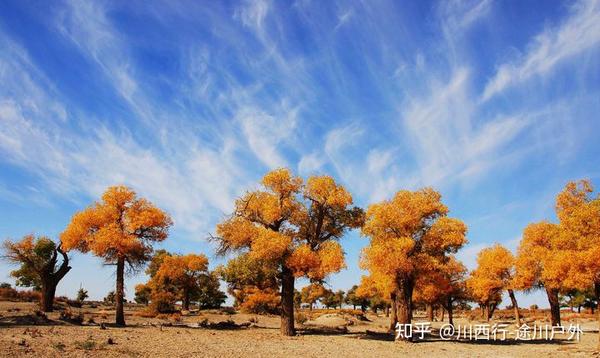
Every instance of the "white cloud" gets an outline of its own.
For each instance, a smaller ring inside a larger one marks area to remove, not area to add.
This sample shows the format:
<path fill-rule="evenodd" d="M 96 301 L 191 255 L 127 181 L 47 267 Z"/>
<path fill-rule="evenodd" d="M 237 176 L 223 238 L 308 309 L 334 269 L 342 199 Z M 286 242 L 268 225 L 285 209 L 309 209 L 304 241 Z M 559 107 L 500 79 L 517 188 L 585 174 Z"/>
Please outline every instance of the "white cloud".
<path fill-rule="evenodd" d="M 242 6 L 237 9 L 234 14 L 234 18 L 239 18 L 244 25 L 253 28 L 257 31 L 262 32 L 263 30 L 263 24 L 268 13 L 270 8 L 270 4 L 269 1 L 263 0 L 257 0 L 253 1 L 248 1 Z"/>
<path fill-rule="evenodd" d="M 547 29 L 536 36 L 523 56 L 513 62 L 500 65 L 495 75 L 486 85 L 482 98 L 485 101 L 509 87 L 551 72 L 554 67 L 561 62 L 596 46 L 600 43 L 600 0 L 583 0 L 573 5 L 570 16 L 560 27 Z"/>
<path fill-rule="evenodd" d="M 502 156 L 504 147 L 521 133 L 531 120 L 527 113 L 520 113 L 514 116 L 500 117 L 485 121 L 475 119 L 478 109 L 469 86 L 470 74 L 466 68 L 459 68 L 453 72 L 447 83 L 441 83 L 432 79 L 428 90 L 424 96 L 411 97 L 401 115 L 403 126 L 407 130 L 418 165 L 418 177 L 423 184 L 437 185 L 450 179 L 467 179 L 481 174 L 495 165 Z"/>
<path fill-rule="evenodd" d="M 336 31 L 350 20 L 354 14 L 354 9 L 350 8 L 338 15 L 338 21 L 334 29 L 334 31 Z"/>
<path fill-rule="evenodd" d="M 243 133 L 247 142 L 255 156 L 262 162 L 272 169 L 287 166 L 287 162 L 278 150 L 278 145 L 292 133 L 295 127 L 298 108 L 289 109 L 285 108 L 276 117 L 254 108 L 242 108 L 236 115 L 237 120 L 241 123 Z"/>
<path fill-rule="evenodd" d="M 314 173 L 321 169 L 325 162 L 323 155 L 318 152 L 312 152 L 314 153 L 303 155 L 298 164 L 298 170 L 301 175 L 309 175 Z"/>

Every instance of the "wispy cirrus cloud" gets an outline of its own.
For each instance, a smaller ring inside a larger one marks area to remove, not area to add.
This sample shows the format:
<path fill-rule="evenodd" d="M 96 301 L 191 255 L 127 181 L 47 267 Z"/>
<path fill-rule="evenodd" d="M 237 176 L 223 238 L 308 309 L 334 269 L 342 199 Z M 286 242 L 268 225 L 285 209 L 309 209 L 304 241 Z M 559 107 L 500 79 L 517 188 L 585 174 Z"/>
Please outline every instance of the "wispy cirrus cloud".
<path fill-rule="evenodd" d="M 568 178 L 585 173 L 598 164 L 594 134 L 600 127 L 596 114 L 599 109 L 598 2 L 585 0 L 561 8 L 557 3 L 533 10 L 530 3 L 509 4 L 482 0 L 418 2 L 312 2 L 247 1 L 205 4 L 157 2 L 138 7 L 124 2 L 72 0 L 48 5 L 42 11 L 23 1 L 13 5 L 33 23 L 23 27 L 12 18 L 10 5 L 0 18 L 0 169 L 8 169 L 0 178 L 0 204 L 34 196 L 27 205 L 66 201 L 73 206 L 58 205 L 67 220 L 72 211 L 94 200 L 107 185 L 126 183 L 171 213 L 176 221 L 171 247 L 193 250 L 180 243 L 203 238 L 230 209 L 236 196 L 253 187 L 268 169 L 289 166 L 302 175 L 330 174 L 346 186 L 361 207 L 389 197 L 396 191 L 432 185 L 442 192 L 452 210 L 467 218 L 473 246 L 518 236 L 524 212 L 538 218 L 541 205 L 533 196 L 548 197 Z M 480 219 L 508 202 L 520 203 L 502 210 L 503 230 L 487 230 L 491 223 Z M 358 257 L 349 257 L 351 270 Z"/>
<path fill-rule="evenodd" d="M 600 43 L 600 1 L 594 0 L 586 0 L 574 3 L 571 8 L 569 17 L 560 25 L 555 28 L 549 28 L 539 34 L 528 44 L 525 53 L 517 59 L 509 63 L 501 64 L 494 75 L 486 85 L 482 97 L 483 101 L 487 100 L 511 86 L 517 85 L 537 76 L 541 76 L 552 71 L 552 69 L 560 63 L 572 57 L 596 46 Z"/>

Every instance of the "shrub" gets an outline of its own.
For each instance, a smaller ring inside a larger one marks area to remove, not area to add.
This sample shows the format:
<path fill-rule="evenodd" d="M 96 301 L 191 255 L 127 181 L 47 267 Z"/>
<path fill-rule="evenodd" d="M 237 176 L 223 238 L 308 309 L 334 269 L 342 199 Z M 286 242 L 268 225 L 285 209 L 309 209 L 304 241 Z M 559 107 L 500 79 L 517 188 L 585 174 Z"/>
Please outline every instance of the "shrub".
<path fill-rule="evenodd" d="M 0 298 L 4 299 L 5 300 L 16 300 L 18 297 L 18 291 L 10 287 L 6 288 L 7 287 L 3 287 L 1 288 L 0 289 Z"/>
<path fill-rule="evenodd" d="M 241 311 L 248 313 L 268 313 L 275 314 L 279 313 L 280 300 L 280 296 L 278 292 L 273 290 L 265 290 L 263 291 L 258 289 L 248 293 L 244 300 L 239 307 Z"/>
<path fill-rule="evenodd" d="M 162 313 L 175 313 L 175 305 L 176 297 L 172 293 L 163 291 L 158 291 L 153 294 L 151 302 L 149 307 L 151 312 Z"/>
<path fill-rule="evenodd" d="M 96 348 L 96 343 L 90 338 L 86 339 L 88 340 L 82 341 L 77 341 L 75 342 L 75 346 L 80 349 L 87 350 L 92 350 Z"/>
<path fill-rule="evenodd" d="M 308 319 L 308 317 L 303 313 L 299 312 L 295 314 L 295 322 L 299 324 L 304 324 Z"/>
<path fill-rule="evenodd" d="M 84 318 L 83 314 L 79 313 L 80 314 L 74 314 L 71 310 L 67 309 L 60 312 L 59 319 L 60 320 L 80 325 L 84 322 Z"/>
<path fill-rule="evenodd" d="M 146 318 L 153 318 L 157 317 L 158 313 L 150 309 L 143 309 L 145 310 L 141 310 L 134 313 L 135 316 Z"/>

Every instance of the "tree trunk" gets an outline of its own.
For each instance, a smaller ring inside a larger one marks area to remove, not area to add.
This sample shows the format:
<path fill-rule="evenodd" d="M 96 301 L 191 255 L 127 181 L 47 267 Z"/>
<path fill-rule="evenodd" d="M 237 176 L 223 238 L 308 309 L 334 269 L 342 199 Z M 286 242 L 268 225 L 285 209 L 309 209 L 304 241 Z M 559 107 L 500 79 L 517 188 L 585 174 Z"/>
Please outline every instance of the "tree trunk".
<path fill-rule="evenodd" d="M 549 305 L 550 303 L 551 318 L 551 322 L 552 326 L 561 326 L 560 313 L 560 305 L 558 293 L 558 289 L 550 289 L 546 288 L 546 292 L 548 297 Z"/>
<path fill-rule="evenodd" d="M 600 308 L 600 281 L 598 281 L 594 283 L 594 287 L 595 297 L 598 305 Z M 598 345 L 597 347 L 599 351 L 600 349 L 600 309 L 598 309 L 597 312 L 597 319 L 599 328 L 598 339 Z M 593 307 L 593 302 L 591 306 Z"/>
<path fill-rule="evenodd" d="M 451 326 L 453 326 L 453 307 L 452 298 L 449 297 L 447 300 L 447 306 L 446 308 L 448 312 L 448 321 Z"/>
<path fill-rule="evenodd" d="M 397 296 L 397 309 L 398 323 L 402 325 L 406 325 L 411 324 L 412 314 L 412 294 L 414 286 L 414 282 L 412 278 L 405 278 L 400 280 L 399 285 Z M 411 337 L 399 337 L 400 340 L 407 341 L 411 341 Z"/>
<path fill-rule="evenodd" d="M 520 314 L 518 304 L 516 298 L 512 289 L 508 289 L 509 296 L 512 304 L 515 316 L 515 319 L 517 326 L 520 326 Z"/>
<path fill-rule="evenodd" d="M 184 292 L 184 296 L 182 302 L 182 310 L 184 310 L 189 311 L 190 301 L 189 293 L 188 292 Z"/>
<path fill-rule="evenodd" d="M 434 316 L 433 305 L 428 303 L 426 305 L 426 312 L 427 318 L 429 322 L 433 322 L 434 320 Z"/>
<path fill-rule="evenodd" d="M 386 304 L 385 309 L 385 316 L 388 317 L 389 317 L 390 313 L 390 305 L 388 304 Z"/>
<path fill-rule="evenodd" d="M 292 271 L 284 266 L 282 272 L 281 304 L 281 334 L 285 336 L 295 336 L 294 319 L 294 309 L 293 305 L 294 287 L 294 277 Z"/>
<path fill-rule="evenodd" d="M 393 293 L 390 295 L 391 301 L 390 309 L 391 307 L 390 321 L 389 332 L 393 332 L 396 328 L 397 320 L 397 302 L 396 293 Z"/>
<path fill-rule="evenodd" d="M 443 322 L 445 314 L 445 308 L 444 304 L 441 304 L 440 307 L 440 322 Z"/>
<path fill-rule="evenodd" d="M 48 282 L 43 284 L 41 289 L 40 304 L 40 310 L 44 312 L 53 312 L 53 305 L 55 294 L 56 289 L 56 285 L 52 282 Z"/>
<path fill-rule="evenodd" d="M 124 257 L 119 257 L 117 260 L 117 269 L 116 290 L 115 294 L 116 314 L 116 326 L 125 326 L 124 307 L 123 303 L 124 295 L 124 273 L 125 261 Z"/>
<path fill-rule="evenodd" d="M 66 253 L 61 249 L 61 245 L 59 244 L 54 251 L 51 260 L 38 272 L 42 285 L 40 299 L 40 309 L 44 312 L 52 312 L 56 289 L 59 282 L 69 272 L 71 268 L 69 265 L 69 259 Z M 58 254 L 62 255 L 62 262 L 59 268 L 55 272 L 55 267 L 57 262 Z"/>
<path fill-rule="evenodd" d="M 490 307 L 489 303 L 485 303 L 483 307 L 483 316 L 486 321 L 489 321 L 490 316 L 489 311 L 489 307 Z"/>
<path fill-rule="evenodd" d="M 492 319 L 494 313 L 496 308 L 497 308 L 498 304 L 499 303 L 492 303 L 491 305 L 490 303 L 488 314 L 488 321 Z"/>

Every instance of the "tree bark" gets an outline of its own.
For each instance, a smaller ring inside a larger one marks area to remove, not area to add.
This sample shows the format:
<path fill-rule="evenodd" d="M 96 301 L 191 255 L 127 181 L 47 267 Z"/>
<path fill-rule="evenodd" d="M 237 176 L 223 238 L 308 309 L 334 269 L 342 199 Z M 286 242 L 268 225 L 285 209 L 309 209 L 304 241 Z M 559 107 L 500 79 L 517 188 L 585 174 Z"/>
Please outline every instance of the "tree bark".
<path fill-rule="evenodd" d="M 189 311 L 190 301 L 189 295 L 186 291 L 184 294 L 184 296 L 182 302 L 182 310 L 184 310 Z"/>
<path fill-rule="evenodd" d="M 453 305 L 452 298 L 450 297 L 448 297 L 447 301 L 447 305 L 446 309 L 448 312 L 448 321 L 451 326 L 453 326 Z"/>
<path fill-rule="evenodd" d="M 389 332 L 394 332 L 396 328 L 397 320 L 397 304 L 396 293 L 391 293 L 390 297 L 391 301 L 390 308 L 391 308 L 390 321 Z"/>
<path fill-rule="evenodd" d="M 429 322 L 433 322 L 434 318 L 434 316 L 433 305 L 428 303 L 426 305 L 426 312 L 427 318 Z"/>
<path fill-rule="evenodd" d="M 281 334 L 285 336 L 295 336 L 294 319 L 294 308 L 293 304 L 294 286 L 294 277 L 292 271 L 284 266 L 282 270 L 281 305 Z"/>
<path fill-rule="evenodd" d="M 59 282 L 70 270 L 68 255 L 62 250 L 60 244 L 54 250 L 52 258 L 48 263 L 38 274 L 42 283 L 40 299 L 40 309 L 44 312 L 52 312 L 56 289 Z M 62 257 L 62 262 L 59 268 L 55 272 L 55 267 L 58 260 L 58 254 L 60 253 Z"/>
<path fill-rule="evenodd" d="M 548 299 L 550 306 L 551 318 L 551 322 L 552 326 L 561 326 L 560 311 L 560 304 L 559 300 L 558 289 L 552 289 L 546 288 L 546 294 L 547 292 Z"/>
<path fill-rule="evenodd" d="M 53 312 L 53 305 L 55 294 L 56 289 L 56 285 L 52 282 L 48 282 L 43 284 L 41 290 L 40 307 L 41 311 L 46 312 Z"/>
<path fill-rule="evenodd" d="M 520 314 L 518 304 L 516 298 L 512 289 L 508 289 L 509 296 L 512 304 L 515 316 L 515 319 L 517 326 L 520 326 Z"/>
<path fill-rule="evenodd" d="M 488 317 L 488 321 L 492 319 L 494 313 L 498 305 L 498 303 L 491 303 L 489 306 Z"/>
<path fill-rule="evenodd" d="M 594 283 L 594 290 L 597 303 L 597 304 L 600 308 L 600 281 L 598 281 Z M 599 328 L 598 339 L 598 345 L 597 347 L 599 351 L 600 349 L 600 309 L 598 309 L 597 312 L 597 320 Z M 592 302 L 592 306 L 593 308 L 593 304 Z"/>
<path fill-rule="evenodd" d="M 440 322 L 443 322 L 445 314 L 445 305 L 442 303 L 440 306 Z"/>
<path fill-rule="evenodd" d="M 397 297 L 397 311 L 398 323 L 402 325 L 411 324 L 412 316 L 412 296 L 414 285 L 414 280 L 411 278 L 404 278 L 399 281 Z M 411 337 L 401 337 L 398 339 L 405 341 L 411 341 Z"/>
<path fill-rule="evenodd" d="M 124 295 L 124 276 L 125 258 L 120 256 L 117 260 L 117 273 L 115 297 L 116 317 L 116 326 L 125 326 L 124 307 L 123 303 Z"/>
<path fill-rule="evenodd" d="M 489 303 L 485 303 L 483 307 L 483 316 L 486 321 L 489 321 L 490 317 L 490 311 L 489 309 L 490 305 Z"/>

